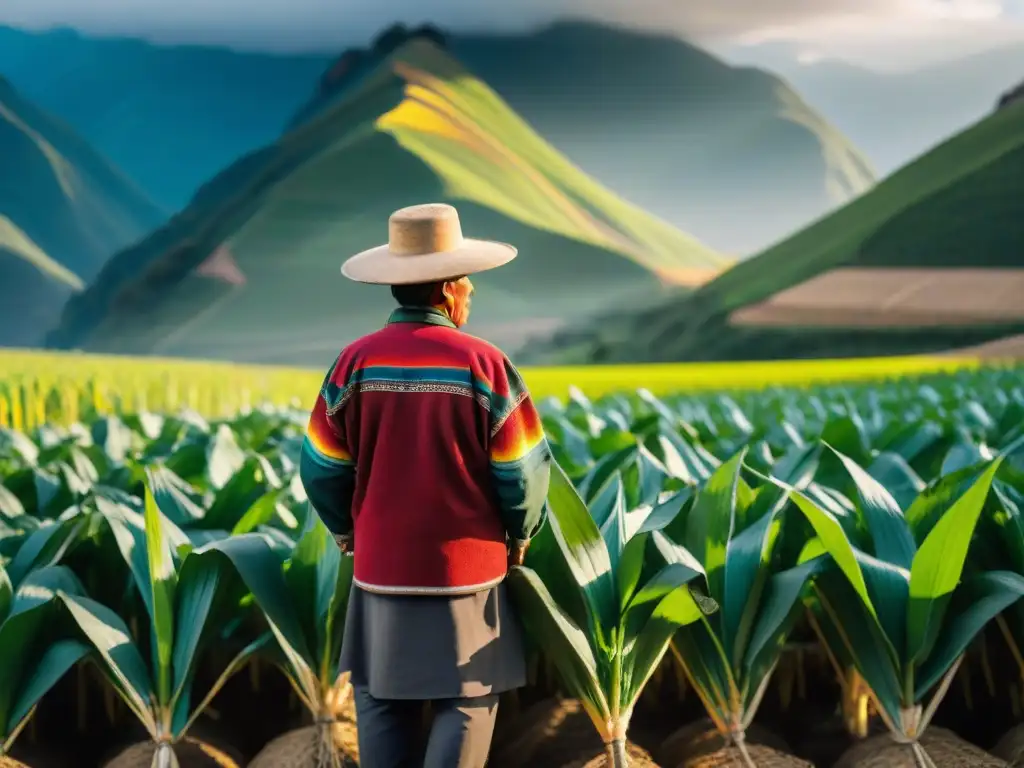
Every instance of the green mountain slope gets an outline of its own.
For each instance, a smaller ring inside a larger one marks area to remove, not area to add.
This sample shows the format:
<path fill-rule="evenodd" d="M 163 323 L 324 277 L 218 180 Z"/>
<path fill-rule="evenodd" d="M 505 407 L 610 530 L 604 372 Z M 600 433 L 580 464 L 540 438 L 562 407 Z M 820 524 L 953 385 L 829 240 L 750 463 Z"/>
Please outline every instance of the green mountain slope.
<path fill-rule="evenodd" d="M 375 48 L 385 47 L 403 35 L 420 33 L 443 38 L 449 51 L 482 78 L 519 114 L 572 161 L 619 194 L 724 252 L 746 256 L 869 189 L 875 179 L 870 164 L 855 147 L 781 79 L 759 69 L 733 66 L 680 38 L 582 22 L 563 22 L 526 34 L 442 34 L 434 29 L 407 31 L 398 25 L 381 35 Z M 322 88 L 318 99 L 327 102 L 346 92 L 346 79 L 357 82 L 374 49 L 347 51 L 337 60 L 333 88 Z"/>
<path fill-rule="evenodd" d="M 237 158 L 277 138 L 324 68 L 329 58 L 321 54 L 274 55 L 203 46 L 158 46 L 141 39 L 97 38 L 68 29 L 33 31 L 0 27 L 0 69 L 27 99 L 61 118 L 134 180 L 159 204 L 173 211 L 185 206 L 200 184 Z"/>
<path fill-rule="evenodd" d="M 994 106 L 1000 95 L 1018 81 L 1024 71 L 1024 46 L 1018 43 L 907 71 L 878 72 L 838 61 L 823 60 L 812 64 L 797 64 L 795 55 L 790 51 L 787 64 L 780 60 L 771 68 L 786 79 L 869 157 L 880 174 L 887 175 L 934 146 L 968 127 Z"/>
<path fill-rule="evenodd" d="M 285 135 L 280 141 L 236 163 L 201 189 L 192 204 L 160 231 L 114 258 L 88 290 L 70 302 L 50 344 L 101 351 L 179 355 L 248 361 L 324 365 L 340 345 L 381 325 L 391 301 L 385 290 L 348 284 L 337 268 L 346 256 L 387 239 L 387 216 L 400 206 L 441 199 L 458 205 L 467 234 L 516 243 L 522 255 L 507 268 L 478 276 L 479 297 L 471 331 L 512 346 L 529 333 L 553 329 L 615 302 L 649 300 L 669 282 L 694 284 L 706 280 L 728 263 L 704 245 L 613 195 L 565 160 L 481 82 L 433 44 L 418 39 L 403 46 L 343 97 Z"/>
<path fill-rule="evenodd" d="M 614 326 L 564 334 L 546 349 L 537 348 L 537 359 L 630 361 L 756 359 L 914 353 L 972 346 L 1024 329 L 1024 306 L 1015 290 L 1024 274 L 1024 103 L 998 111 L 881 182 L 873 191 L 758 256 L 740 264 L 687 297 L 669 299 L 639 313 L 619 315 Z M 832 296 L 799 288 L 803 284 L 832 287 Z"/>
<path fill-rule="evenodd" d="M 4 79 L 0 77 L 0 346 L 38 344 L 56 322 L 65 299 L 95 276 L 107 258 L 160 222 L 162 215 L 155 205 L 102 157 L 64 125 L 24 100 Z"/>
<path fill-rule="evenodd" d="M 567 22 L 523 33 L 437 34 L 452 54 L 491 87 L 518 114 L 577 166 L 618 194 L 725 253 L 752 254 L 869 188 L 875 175 L 858 150 L 782 80 L 762 70 L 733 66 L 677 38 L 591 23 Z M 156 46 L 142 41 L 89 38 L 65 31 L 32 33 L 0 28 L 0 66 L 32 99 L 64 118 L 159 200 L 179 209 L 198 186 L 235 159 L 275 139 L 314 87 L 320 104 L 345 97 L 407 32 L 397 27 L 385 31 L 366 49 L 351 49 L 333 61 L 328 57 L 243 54 L 224 49 Z"/>

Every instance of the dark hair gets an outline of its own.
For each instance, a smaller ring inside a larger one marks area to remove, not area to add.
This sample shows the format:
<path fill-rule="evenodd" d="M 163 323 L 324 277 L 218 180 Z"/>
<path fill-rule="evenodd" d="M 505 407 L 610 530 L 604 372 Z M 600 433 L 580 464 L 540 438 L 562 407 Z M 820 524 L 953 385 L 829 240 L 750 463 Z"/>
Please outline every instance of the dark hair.
<path fill-rule="evenodd" d="M 444 283 L 435 282 L 412 284 L 396 285 L 391 285 L 391 294 L 402 307 L 431 306 L 438 302 Z"/>

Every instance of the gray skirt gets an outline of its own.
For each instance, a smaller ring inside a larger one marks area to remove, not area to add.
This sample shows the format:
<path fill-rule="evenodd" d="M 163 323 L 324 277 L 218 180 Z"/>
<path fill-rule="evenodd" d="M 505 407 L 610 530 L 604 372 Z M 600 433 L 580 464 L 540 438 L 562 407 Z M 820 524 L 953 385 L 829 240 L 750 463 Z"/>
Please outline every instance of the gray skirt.
<path fill-rule="evenodd" d="M 352 685 L 365 688 L 375 699 L 426 700 L 483 696 L 525 686 L 526 668 L 520 626 L 509 600 L 505 583 L 468 595 L 448 596 L 422 595 L 409 596 L 372 593 L 353 585 L 347 612 L 341 658 L 341 671 L 350 671 Z"/>

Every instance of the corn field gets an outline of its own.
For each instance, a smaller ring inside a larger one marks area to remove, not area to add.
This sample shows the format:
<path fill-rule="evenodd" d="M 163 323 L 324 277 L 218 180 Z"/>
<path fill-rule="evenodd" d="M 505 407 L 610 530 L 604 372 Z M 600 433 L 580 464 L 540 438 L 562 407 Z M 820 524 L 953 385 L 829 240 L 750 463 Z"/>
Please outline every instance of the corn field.
<path fill-rule="evenodd" d="M 503 697 L 490 766 L 580 766 L 1002 766 L 1024 764 L 1024 710 L 1024 369 L 960 367 L 950 373 L 890 377 L 884 383 L 834 384 L 676 393 L 638 389 L 589 398 L 578 388 L 541 406 L 555 461 L 546 524 L 509 580 L 530 646 L 530 685 Z M 295 471 L 307 413 L 286 400 L 223 414 L 149 390 L 140 397 L 124 383 L 67 393 L 71 406 L 56 420 L 45 407 L 0 431 L 0 766 L 233 766 L 358 765 L 357 728 L 338 654 L 352 573 L 308 503 Z"/>
<path fill-rule="evenodd" d="M 143 358 L 11 350 L 0 350 L 0 426 L 23 430 L 49 423 L 68 425 L 84 419 L 114 413 L 149 411 L 167 413 L 187 408 L 207 418 L 226 418 L 259 405 L 311 407 L 324 371 L 173 359 Z M 564 397 L 573 386 L 594 397 L 641 386 L 656 394 L 690 391 L 761 388 L 770 385 L 788 385 L 882 379 L 901 376 L 974 369 L 980 364 L 976 359 L 949 357 L 912 357 L 850 360 L 817 360 L 786 362 L 676 364 L 526 368 L 522 371 L 535 397 Z"/>

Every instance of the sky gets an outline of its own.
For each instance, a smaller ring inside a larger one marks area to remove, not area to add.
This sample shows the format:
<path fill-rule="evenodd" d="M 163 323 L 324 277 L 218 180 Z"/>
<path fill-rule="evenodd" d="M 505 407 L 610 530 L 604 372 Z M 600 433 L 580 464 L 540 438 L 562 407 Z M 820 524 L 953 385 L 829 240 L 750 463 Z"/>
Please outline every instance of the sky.
<path fill-rule="evenodd" d="M 524 30 L 564 17 L 585 18 L 676 33 L 729 56 L 756 60 L 758 50 L 784 51 L 798 61 L 809 63 L 825 58 L 837 58 L 877 69 L 909 69 L 1024 40 L 1024 0 L 0 0 L 0 23 L 32 28 L 70 26 L 91 34 L 141 36 L 158 42 L 220 44 L 246 49 L 286 51 L 303 50 L 333 51 L 343 46 L 365 43 L 383 27 L 398 20 L 410 23 L 429 21 L 452 30 Z"/>

